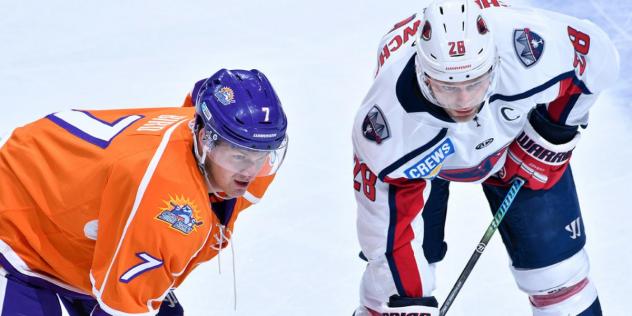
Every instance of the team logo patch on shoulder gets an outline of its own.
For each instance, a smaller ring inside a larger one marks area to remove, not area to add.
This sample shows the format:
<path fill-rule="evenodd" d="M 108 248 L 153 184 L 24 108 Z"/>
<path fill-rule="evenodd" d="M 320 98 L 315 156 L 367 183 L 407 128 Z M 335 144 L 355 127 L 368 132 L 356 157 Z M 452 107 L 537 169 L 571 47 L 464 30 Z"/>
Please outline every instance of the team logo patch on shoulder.
<path fill-rule="evenodd" d="M 160 212 L 156 217 L 156 219 L 169 223 L 171 228 L 187 235 L 194 231 L 198 229 L 196 228 L 200 226 L 204 223 L 200 220 L 199 211 L 196 205 L 191 201 L 183 197 L 170 197 L 169 200 L 165 201 L 165 206 L 161 208 Z"/>
<path fill-rule="evenodd" d="M 228 105 L 234 103 L 235 103 L 234 95 L 234 91 L 229 87 L 222 87 L 220 86 L 214 93 L 215 96 L 218 101 L 224 105 Z"/>
<path fill-rule="evenodd" d="M 404 171 L 406 177 L 410 179 L 429 178 L 434 178 L 439 172 L 446 158 L 456 152 L 450 139 L 448 138 L 435 147 L 431 152 L 409 168 Z"/>
<path fill-rule="evenodd" d="M 545 42 L 543 38 L 536 33 L 527 28 L 522 29 L 514 31 L 514 45 L 515 51 L 520 60 L 526 67 L 530 67 L 538 61 L 542 55 L 544 48 Z"/>
<path fill-rule="evenodd" d="M 364 120 L 362 126 L 362 130 L 364 137 L 379 144 L 385 140 L 390 137 L 390 132 L 386 121 L 381 111 L 377 105 L 374 105 L 369 111 Z"/>

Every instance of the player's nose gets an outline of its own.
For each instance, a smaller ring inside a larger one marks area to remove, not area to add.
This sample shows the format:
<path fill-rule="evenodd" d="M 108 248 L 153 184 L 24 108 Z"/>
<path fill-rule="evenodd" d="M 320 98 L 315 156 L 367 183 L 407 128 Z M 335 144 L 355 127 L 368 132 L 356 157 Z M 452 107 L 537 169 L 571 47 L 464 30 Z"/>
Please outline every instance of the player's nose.
<path fill-rule="evenodd" d="M 461 107 L 465 107 L 469 106 L 468 102 L 471 98 L 471 94 L 465 89 L 458 89 L 455 93 L 455 97 L 457 101 L 457 104 Z"/>
<path fill-rule="evenodd" d="M 250 181 L 255 178 L 260 169 L 261 165 L 253 163 L 248 166 L 248 167 L 244 169 L 239 172 L 239 176 L 246 180 Z"/>

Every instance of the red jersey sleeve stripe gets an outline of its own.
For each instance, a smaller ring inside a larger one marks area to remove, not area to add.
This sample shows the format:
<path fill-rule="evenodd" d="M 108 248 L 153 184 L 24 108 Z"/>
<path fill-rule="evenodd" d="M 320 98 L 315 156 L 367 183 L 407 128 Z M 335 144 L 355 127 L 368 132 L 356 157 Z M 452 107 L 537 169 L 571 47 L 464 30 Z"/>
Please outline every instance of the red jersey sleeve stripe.
<path fill-rule="evenodd" d="M 423 297 L 422 282 L 419 270 L 414 254 L 411 243 L 415 237 L 415 233 L 412 228 L 411 223 L 420 213 L 424 205 L 423 192 L 426 185 L 426 181 L 413 182 L 408 181 L 404 186 L 395 185 L 391 184 L 389 188 L 389 197 L 390 219 L 387 244 L 386 256 L 393 278 L 395 284 L 400 296 L 413 297 Z"/>
<path fill-rule="evenodd" d="M 549 102 L 548 111 L 553 122 L 560 124 L 564 124 L 570 112 L 582 93 L 582 89 L 574 82 L 573 78 L 566 78 L 560 82 L 560 87 L 558 97 L 550 103 Z"/>

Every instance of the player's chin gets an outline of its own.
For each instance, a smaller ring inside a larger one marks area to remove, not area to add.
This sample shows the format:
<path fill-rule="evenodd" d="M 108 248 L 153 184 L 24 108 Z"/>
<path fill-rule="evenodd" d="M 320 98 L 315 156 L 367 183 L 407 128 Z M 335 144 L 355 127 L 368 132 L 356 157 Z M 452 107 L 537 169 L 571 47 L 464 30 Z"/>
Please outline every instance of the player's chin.
<path fill-rule="evenodd" d="M 233 180 L 230 192 L 226 192 L 231 196 L 234 197 L 238 197 L 244 195 L 251 181 L 247 181 Z"/>
<path fill-rule="evenodd" d="M 477 112 L 478 112 L 476 107 L 471 107 L 473 108 L 461 109 L 459 110 L 451 109 L 447 111 L 451 118 L 457 122 L 467 122 L 471 120 L 476 116 Z"/>
<path fill-rule="evenodd" d="M 228 190 L 224 193 L 226 194 L 228 198 L 237 198 L 242 196 L 245 194 L 246 190 L 238 189 L 230 189 L 232 190 Z"/>

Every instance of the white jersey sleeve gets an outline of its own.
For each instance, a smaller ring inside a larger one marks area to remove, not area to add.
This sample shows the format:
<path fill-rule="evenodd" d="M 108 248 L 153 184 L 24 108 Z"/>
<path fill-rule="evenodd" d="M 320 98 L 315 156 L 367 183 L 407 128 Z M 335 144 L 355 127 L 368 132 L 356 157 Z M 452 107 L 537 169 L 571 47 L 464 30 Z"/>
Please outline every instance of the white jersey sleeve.
<path fill-rule="evenodd" d="M 620 58 L 614 45 L 604 31 L 588 20 L 577 20 L 561 15 L 555 20 L 567 22 L 562 24 L 562 28 L 566 24 L 566 35 L 573 48 L 571 54 L 576 78 L 580 83 L 576 85 L 572 84 L 560 85 L 560 92 L 558 98 L 548 104 L 547 109 L 552 116 L 559 119 L 558 123 L 569 125 L 586 125 L 588 121 L 588 111 L 595 102 L 599 94 L 606 88 L 613 85 L 618 77 L 620 66 Z M 576 87 L 585 84 L 585 91 L 579 94 Z"/>
<path fill-rule="evenodd" d="M 588 124 L 588 112 L 602 90 L 612 85 L 617 79 L 619 71 L 619 54 L 606 33 L 590 21 L 580 19 L 549 11 L 531 8 L 517 7 L 491 7 L 483 9 L 497 42 L 500 59 L 499 83 L 496 94 L 492 96 L 491 101 L 517 102 L 528 100 L 534 105 L 544 104 L 553 123 L 574 126 Z"/>

